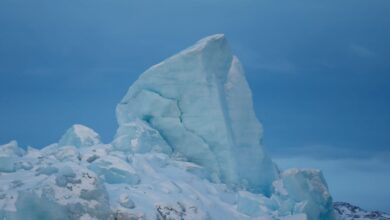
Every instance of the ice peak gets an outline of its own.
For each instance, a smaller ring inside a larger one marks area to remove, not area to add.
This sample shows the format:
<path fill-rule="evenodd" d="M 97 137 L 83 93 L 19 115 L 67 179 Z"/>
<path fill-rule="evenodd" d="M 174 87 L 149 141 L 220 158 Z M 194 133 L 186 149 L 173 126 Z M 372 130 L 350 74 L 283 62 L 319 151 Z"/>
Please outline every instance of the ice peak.
<path fill-rule="evenodd" d="M 230 49 L 227 39 L 226 39 L 224 34 L 216 34 L 204 38 L 198 41 L 192 46 L 182 51 L 173 57 L 178 56 L 182 56 L 186 54 L 205 54 L 209 56 L 216 56 L 224 54 L 231 58 L 232 55 Z"/>
<path fill-rule="evenodd" d="M 23 149 L 19 148 L 18 144 L 16 140 L 13 140 L 8 143 L 3 145 L 0 145 L 0 156 L 4 155 L 8 155 L 23 156 L 25 152 Z"/>
<path fill-rule="evenodd" d="M 100 138 L 98 134 L 92 129 L 80 124 L 75 124 L 71 126 L 61 138 L 59 142 L 59 146 L 63 146 L 70 145 L 78 147 L 90 146 L 95 145 L 100 143 Z"/>
<path fill-rule="evenodd" d="M 225 79 L 233 57 L 230 47 L 227 40 L 223 34 L 216 34 L 204 38 L 198 41 L 192 46 L 189 47 L 161 62 L 153 66 L 143 73 L 140 77 L 146 77 L 150 74 L 147 72 L 163 72 L 159 69 L 162 67 L 166 68 L 168 66 L 177 69 L 181 67 L 176 65 L 191 60 L 198 62 L 198 67 L 202 67 L 202 71 L 182 71 L 179 73 L 183 75 L 188 74 L 197 74 L 202 75 L 208 79 L 205 80 L 210 80 L 210 78 L 214 78 Z"/>
<path fill-rule="evenodd" d="M 200 50 L 202 50 L 208 47 L 208 46 L 219 45 L 227 46 L 227 41 L 224 34 L 216 34 L 204 38 L 200 40 L 191 47 L 189 48 Z"/>
<path fill-rule="evenodd" d="M 82 137 L 95 136 L 95 137 L 99 135 L 92 129 L 86 126 L 79 124 L 75 124 L 71 126 L 71 129 L 75 132 L 73 133 L 77 134 Z"/>
<path fill-rule="evenodd" d="M 233 56 L 228 43 L 223 34 L 217 34 L 202 39 L 190 47 L 145 71 L 131 87 L 126 95 L 117 106 L 117 118 L 120 125 L 115 143 L 123 143 L 126 148 L 131 148 L 130 143 L 137 135 L 124 135 L 135 133 L 128 128 L 127 124 L 137 120 L 142 120 L 152 128 L 156 130 L 170 147 L 173 153 L 178 153 L 183 155 L 191 161 L 203 166 L 208 170 L 211 179 L 232 185 L 245 187 L 253 191 L 267 192 L 277 173 L 272 161 L 266 156 L 260 143 L 262 132 L 261 126 L 256 118 L 253 108 L 251 93 L 238 59 Z"/>
<path fill-rule="evenodd" d="M 216 34 L 205 37 L 204 38 L 199 40 L 198 42 L 207 41 L 205 42 L 213 41 L 226 40 L 225 35 L 226 34 L 221 33 L 217 33 L 219 34 Z"/>

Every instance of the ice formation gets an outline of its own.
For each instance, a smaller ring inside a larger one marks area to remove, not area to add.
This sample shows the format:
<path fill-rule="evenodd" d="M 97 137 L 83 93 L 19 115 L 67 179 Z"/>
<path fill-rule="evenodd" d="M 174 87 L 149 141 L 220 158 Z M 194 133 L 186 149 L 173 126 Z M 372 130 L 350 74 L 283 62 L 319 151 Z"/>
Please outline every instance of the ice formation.
<path fill-rule="evenodd" d="M 291 169 L 281 172 L 266 154 L 261 144 L 262 130 L 253 110 L 251 93 L 239 60 L 231 52 L 225 37 L 220 34 L 204 38 L 191 47 L 146 70 L 131 87 L 116 109 L 119 127 L 112 143 L 103 144 L 95 131 L 82 125 L 74 125 L 63 135 L 58 144 L 52 144 L 40 150 L 29 148 L 25 151 L 14 141 L 0 147 L 0 219 L 228 219 L 295 219 L 324 220 L 333 218 L 332 200 L 325 181 L 320 171 Z"/>
<path fill-rule="evenodd" d="M 251 191 L 269 193 L 272 182 L 278 175 L 276 167 L 264 152 L 260 142 L 262 130 L 253 110 L 251 93 L 238 59 L 232 55 L 226 40 L 223 35 L 213 35 L 200 41 L 194 46 L 187 49 L 144 72 L 132 86 L 117 107 L 117 118 L 119 125 L 118 137 L 123 137 L 122 133 L 129 134 L 124 127 L 137 120 L 141 120 L 159 133 L 163 139 L 171 148 L 171 152 L 181 154 L 190 161 L 201 165 L 207 169 L 210 174 L 210 178 L 215 182 L 221 182 L 231 185 L 243 186 Z M 128 135 L 127 139 L 135 138 Z M 119 145 L 123 148 L 123 141 Z"/>
<path fill-rule="evenodd" d="M 86 147 L 96 145 L 100 143 L 100 138 L 98 134 L 94 131 L 91 129 L 87 127 L 82 125 L 76 124 L 69 128 L 59 141 L 59 146 L 68 146 L 66 145 L 74 146 L 79 148 L 82 147 Z"/>

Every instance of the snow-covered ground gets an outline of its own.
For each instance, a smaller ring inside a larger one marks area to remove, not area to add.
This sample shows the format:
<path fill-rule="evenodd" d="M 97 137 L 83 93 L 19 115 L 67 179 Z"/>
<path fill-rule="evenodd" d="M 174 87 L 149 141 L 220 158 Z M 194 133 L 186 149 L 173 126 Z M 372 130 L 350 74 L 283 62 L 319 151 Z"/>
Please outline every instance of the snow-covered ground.
<path fill-rule="evenodd" d="M 254 193 L 238 188 L 233 189 L 222 183 L 213 183 L 207 179 L 207 172 L 204 167 L 198 165 L 179 158 L 173 158 L 166 154 L 158 152 L 138 153 L 129 154 L 122 151 L 116 151 L 112 145 L 99 144 L 92 146 L 84 146 L 80 148 L 70 145 L 63 146 L 53 145 L 40 150 L 30 148 L 20 156 L 13 153 L 20 151 L 15 142 L 1 147 L 12 153 L 0 157 L 2 172 L 0 176 L 0 217 L 8 219 L 168 219 L 249 219 L 260 217 L 267 219 L 281 219 L 285 216 L 293 214 L 300 219 L 306 219 L 306 215 L 299 213 L 304 213 L 308 199 L 295 197 L 300 195 L 289 194 L 292 188 L 283 186 L 292 181 L 301 181 L 294 176 L 298 173 L 310 175 L 314 178 L 322 178 L 318 171 L 306 171 L 290 170 L 283 176 L 287 177 L 275 182 L 275 194 L 270 197 Z M 323 193 L 327 192 L 321 185 L 317 193 Z M 303 201 L 295 205 L 291 200 L 302 199 Z M 302 188 L 299 182 L 294 182 L 294 187 Z M 5 163 L 5 158 L 12 158 Z M 314 184 L 309 188 L 319 187 Z M 7 170 L 2 169 L 7 166 Z"/>
<path fill-rule="evenodd" d="M 338 220 L 390 220 L 390 215 L 382 212 L 376 211 L 369 211 L 365 210 L 353 205 L 343 202 L 335 202 L 334 205 L 334 209 L 335 219 Z"/>

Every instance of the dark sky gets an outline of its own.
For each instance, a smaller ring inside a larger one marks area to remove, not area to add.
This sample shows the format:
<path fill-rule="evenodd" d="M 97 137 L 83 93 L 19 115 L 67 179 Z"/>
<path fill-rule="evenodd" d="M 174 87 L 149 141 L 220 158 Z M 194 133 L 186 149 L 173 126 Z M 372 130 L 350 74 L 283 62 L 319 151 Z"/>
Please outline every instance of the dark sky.
<path fill-rule="evenodd" d="M 388 159 L 390 155 L 390 17 L 390 0 L 307 1 L 211 0 L 168 1 L 98 0 L 0 0 L 0 144 L 15 139 L 23 146 L 31 145 L 40 148 L 57 141 L 68 127 L 75 123 L 81 123 L 94 128 L 102 137 L 105 142 L 110 142 L 116 128 L 114 108 L 133 81 L 147 68 L 210 34 L 225 33 L 233 49 L 244 65 L 253 94 L 256 112 L 265 129 L 264 143 L 269 154 L 284 168 L 293 166 L 322 168 L 335 199 L 351 202 L 366 208 L 390 211 L 390 175 Z"/>

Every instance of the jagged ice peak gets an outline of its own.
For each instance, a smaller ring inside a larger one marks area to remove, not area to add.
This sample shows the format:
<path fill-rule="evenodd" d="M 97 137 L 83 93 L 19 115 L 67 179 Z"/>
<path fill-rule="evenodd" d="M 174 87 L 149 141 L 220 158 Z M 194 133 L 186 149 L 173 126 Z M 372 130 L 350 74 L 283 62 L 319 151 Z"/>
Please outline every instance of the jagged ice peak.
<path fill-rule="evenodd" d="M 159 132 L 163 141 L 170 147 L 169 151 L 183 155 L 190 161 L 197 163 L 207 168 L 211 180 L 215 182 L 222 182 L 233 186 L 242 187 L 254 192 L 270 193 L 272 181 L 278 176 L 277 169 L 265 153 L 260 143 L 262 132 L 261 126 L 254 113 L 251 92 L 238 58 L 233 55 L 224 35 L 220 34 L 207 37 L 199 41 L 193 46 L 188 48 L 145 71 L 131 87 L 126 95 L 117 106 L 117 117 L 119 125 L 119 129 L 116 137 L 120 139 L 116 144 L 123 148 L 125 142 L 131 142 L 132 137 L 127 129 L 129 123 L 140 120 Z"/>

